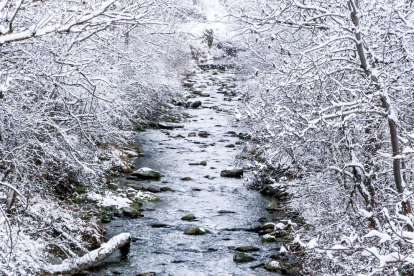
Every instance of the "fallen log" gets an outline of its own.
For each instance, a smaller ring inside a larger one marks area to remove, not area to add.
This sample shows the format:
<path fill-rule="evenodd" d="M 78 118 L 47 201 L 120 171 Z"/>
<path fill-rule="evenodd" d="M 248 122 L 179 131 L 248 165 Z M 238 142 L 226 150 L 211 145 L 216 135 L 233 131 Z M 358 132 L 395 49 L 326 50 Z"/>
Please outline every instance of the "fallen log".
<path fill-rule="evenodd" d="M 97 249 L 92 251 L 81 257 L 76 258 L 72 258 L 65 260 L 59 265 L 52 265 L 44 269 L 44 275 L 71 275 L 88 268 L 94 265 L 108 257 L 112 254 L 117 250 L 129 246 L 131 239 L 130 233 L 122 233 L 112 238 L 106 243 L 102 245 Z"/>

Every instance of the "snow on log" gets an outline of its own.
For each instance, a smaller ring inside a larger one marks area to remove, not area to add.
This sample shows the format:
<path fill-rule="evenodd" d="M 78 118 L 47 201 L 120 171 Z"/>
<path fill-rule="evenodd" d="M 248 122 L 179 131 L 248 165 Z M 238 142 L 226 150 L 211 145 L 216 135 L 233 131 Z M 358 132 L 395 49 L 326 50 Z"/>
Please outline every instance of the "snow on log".
<path fill-rule="evenodd" d="M 81 270 L 86 269 L 103 260 L 113 254 L 116 250 L 128 245 L 130 243 L 131 237 L 130 233 L 123 233 L 114 237 L 97 249 L 92 251 L 81 257 L 68 259 L 62 262 L 62 264 L 57 265 L 53 265 L 44 270 L 47 275 L 60 275 L 73 274 Z"/>

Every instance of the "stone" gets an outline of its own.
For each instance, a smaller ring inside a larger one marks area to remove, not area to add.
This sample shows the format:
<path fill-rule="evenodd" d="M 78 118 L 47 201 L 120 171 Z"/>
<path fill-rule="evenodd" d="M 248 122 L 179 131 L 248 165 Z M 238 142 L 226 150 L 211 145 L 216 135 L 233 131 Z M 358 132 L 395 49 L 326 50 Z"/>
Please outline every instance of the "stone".
<path fill-rule="evenodd" d="M 133 208 L 127 207 L 123 207 L 125 208 L 122 208 L 123 215 L 127 217 L 135 218 L 139 216 L 139 214 L 137 210 Z"/>
<path fill-rule="evenodd" d="M 207 165 L 207 162 L 206 161 L 202 161 L 201 160 L 200 165 L 205 166 Z"/>
<path fill-rule="evenodd" d="M 187 181 L 189 181 L 193 179 L 190 177 L 183 177 L 181 178 L 180 179 L 180 180 Z"/>
<path fill-rule="evenodd" d="M 116 275 L 120 275 L 123 273 L 120 271 L 116 270 L 111 272 Z"/>
<path fill-rule="evenodd" d="M 269 271 L 273 271 L 280 270 L 281 268 L 280 263 L 277 261 L 272 261 L 270 262 L 265 265 L 265 269 Z"/>
<path fill-rule="evenodd" d="M 264 235 L 262 238 L 261 236 L 261 241 L 264 242 L 275 242 L 277 241 L 276 237 L 269 234 Z"/>
<path fill-rule="evenodd" d="M 158 126 L 163 129 L 174 130 L 172 129 L 180 128 L 184 128 L 184 125 L 175 124 L 171 123 L 158 123 Z"/>
<path fill-rule="evenodd" d="M 162 187 L 159 189 L 163 192 L 169 192 L 173 191 L 170 187 L 166 186 L 164 187 Z"/>
<path fill-rule="evenodd" d="M 218 213 L 223 214 L 236 213 L 235 211 L 221 210 L 219 211 L 218 212 Z"/>
<path fill-rule="evenodd" d="M 200 107 L 202 104 L 202 102 L 200 101 L 195 101 L 191 103 L 190 106 L 190 107 L 195 109 L 196 108 Z"/>
<path fill-rule="evenodd" d="M 271 202 L 273 203 L 269 203 L 267 207 L 265 209 L 268 211 L 274 211 L 279 210 L 279 205 L 275 202 Z"/>
<path fill-rule="evenodd" d="M 209 136 L 210 134 L 208 132 L 204 131 L 199 131 L 198 136 L 200 137 L 204 137 L 205 138 Z"/>
<path fill-rule="evenodd" d="M 202 235 L 206 234 L 206 230 L 202 229 L 204 228 L 198 227 L 190 227 L 185 230 L 184 234 L 189 235 Z"/>
<path fill-rule="evenodd" d="M 81 271 L 76 274 L 78 275 L 88 275 L 91 273 L 87 270 L 81 270 Z"/>
<path fill-rule="evenodd" d="M 108 185 L 107 183 L 108 187 L 110 190 L 114 190 L 114 191 L 118 189 L 119 187 L 117 184 L 113 183 L 108 183 Z"/>
<path fill-rule="evenodd" d="M 126 186 L 135 190 L 143 190 L 143 187 L 136 184 L 126 184 Z"/>
<path fill-rule="evenodd" d="M 184 216 L 180 219 L 182 220 L 191 221 L 191 220 L 195 220 L 196 218 L 194 214 L 188 214 Z"/>
<path fill-rule="evenodd" d="M 271 186 L 267 186 L 263 188 L 260 191 L 261 194 L 267 196 L 271 196 L 275 195 L 277 191 L 275 190 L 277 189 Z"/>
<path fill-rule="evenodd" d="M 166 228 L 170 227 L 166 224 L 162 223 L 156 223 L 158 224 L 154 224 L 150 227 L 155 228 Z"/>
<path fill-rule="evenodd" d="M 192 132 L 188 134 L 188 137 L 195 137 L 198 135 L 194 132 Z"/>
<path fill-rule="evenodd" d="M 163 175 L 157 171 L 154 170 L 150 168 L 144 167 L 142 168 L 141 168 L 131 174 L 133 176 L 135 176 L 139 178 L 148 179 L 159 179 L 164 176 Z"/>
<path fill-rule="evenodd" d="M 210 94 L 205 92 L 203 92 L 199 94 L 201 95 L 199 96 L 204 97 L 210 97 Z"/>
<path fill-rule="evenodd" d="M 237 263 L 242 263 L 255 261 L 256 259 L 251 256 L 248 255 L 244 253 L 238 252 L 236 253 L 235 253 L 233 257 L 233 261 Z"/>
<path fill-rule="evenodd" d="M 201 164 L 198 162 L 192 162 L 188 164 L 192 166 L 197 166 Z"/>
<path fill-rule="evenodd" d="M 228 169 L 230 170 L 225 170 L 221 171 L 220 176 L 223 177 L 232 177 L 239 178 L 243 176 L 243 169 Z"/>
<path fill-rule="evenodd" d="M 250 252 L 259 251 L 260 249 L 256 247 L 252 246 L 241 246 L 243 247 L 238 247 L 237 246 L 236 251 L 243 252 Z"/>
<path fill-rule="evenodd" d="M 112 219 L 110 215 L 106 214 L 104 214 L 101 219 L 101 222 L 106 223 L 112 222 L 111 221 Z"/>
<path fill-rule="evenodd" d="M 224 147 L 228 148 L 233 148 L 236 146 L 233 144 L 229 144 Z"/>
<path fill-rule="evenodd" d="M 152 186 L 150 186 L 147 188 L 146 189 L 148 192 L 157 193 L 161 192 L 159 188 Z"/>

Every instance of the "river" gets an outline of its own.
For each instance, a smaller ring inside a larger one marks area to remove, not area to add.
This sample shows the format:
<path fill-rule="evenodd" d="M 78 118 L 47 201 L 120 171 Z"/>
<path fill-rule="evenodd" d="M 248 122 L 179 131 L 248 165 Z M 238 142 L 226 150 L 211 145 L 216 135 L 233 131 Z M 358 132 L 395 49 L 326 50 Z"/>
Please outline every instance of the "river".
<path fill-rule="evenodd" d="M 229 166 L 235 165 L 235 156 L 241 153 L 243 140 L 234 135 L 246 131 L 234 118 L 233 113 L 239 103 L 234 96 L 230 102 L 229 97 L 223 94 L 223 89 L 229 93 L 237 90 L 234 80 L 234 72 L 228 70 L 224 72 L 213 69 L 200 72 L 190 78 L 195 87 L 202 87 L 203 92 L 210 94 L 210 97 L 199 97 L 195 99 L 203 102 L 203 106 L 195 109 L 176 106 L 170 113 L 185 115 L 181 123 L 184 127 L 171 130 L 151 129 L 138 134 L 137 144 L 146 155 L 133 161 L 136 168 L 147 167 L 160 171 L 165 175 L 160 182 L 142 181 L 138 185 L 160 187 L 167 186 L 175 191 L 156 194 L 162 200 L 144 204 L 143 219 L 118 219 L 102 226 L 108 231 L 108 238 L 122 232 L 130 232 L 133 239 L 128 257 L 122 257 L 118 252 L 91 269 L 92 275 L 139 275 L 143 273 L 153 273 L 148 275 L 223 275 L 278 275 L 278 273 L 266 271 L 262 266 L 254 269 L 250 267 L 270 261 L 269 256 L 279 251 L 281 243 L 262 243 L 257 233 L 244 231 L 263 224 L 257 221 L 262 217 L 274 221 L 273 216 L 264 209 L 271 202 L 256 191 L 247 189 L 241 178 L 220 177 L 220 172 Z M 254 246 L 260 248 L 259 251 L 247 253 L 257 261 L 245 263 L 237 263 L 232 260 L 238 246 Z M 198 236 L 184 235 L 184 231 L 191 226 L 199 226 L 211 232 L 207 234 Z M 197 133 L 201 131 L 209 132 L 207 137 L 189 137 L 189 133 Z M 197 219 L 192 221 L 185 221 L 181 219 L 185 214 L 193 213 Z M 189 164 L 206 160 L 206 166 Z M 192 178 L 185 182 L 184 177 Z M 121 180 L 122 185 L 127 181 Z"/>

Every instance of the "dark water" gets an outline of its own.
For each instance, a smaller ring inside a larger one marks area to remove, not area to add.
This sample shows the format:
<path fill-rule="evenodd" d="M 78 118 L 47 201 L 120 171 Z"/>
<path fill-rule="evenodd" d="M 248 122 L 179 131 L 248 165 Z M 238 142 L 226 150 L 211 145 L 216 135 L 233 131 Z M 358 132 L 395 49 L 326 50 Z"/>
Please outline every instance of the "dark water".
<path fill-rule="evenodd" d="M 205 108 L 191 109 L 177 108 L 171 112 L 185 112 L 195 117 L 183 121 L 184 128 L 172 130 L 149 130 L 140 134 L 137 142 L 147 155 L 134 161 L 137 168 L 149 167 L 162 172 L 165 176 L 161 182 L 138 182 L 144 186 L 170 186 L 175 192 L 159 193 L 160 202 L 146 203 L 143 208 L 154 208 L 156 211 L 144 211 L 145 218 L 128 220 L 120 219 L 104 225 L 109 237 L 122 232 L 130 232 L 133 240 L 128 257 L 123 259 L 118 252 L 96 266 L 93 275 L 113 275 L 113 272 L 119 272 L 123 275 L 136 275 L 140 273 L 153 272 L 159 275 L 278 275 L 266 271 L 262 267 L 251 270 L 251 266 L 270 261 L 269 257 L 279 249 L 278 244 L 263 244 L 256 233 L 241 230 L 259 225 L 258 219 L 264 217 L 271 218 L 264 208 L 270 202 L 256 191 L 248 190 L 244 185 L 242 179 L 220 177 L 220 171 L 235 163 L 235 155 L 240 154 L 242 145 L 232 148 L 224 147 L 242 140 L 227 133 L 230 131 L 243 132 L 243 128 L 234 119 L 233 113 L 238 104 L 237 100 L 224 101 L 224 95 L 217 93 L 221 85 L 212 85 L 225 83 L 229 86 L 233 85 L 233 74 L 229 72 L 212 75 L 214 69 L 196 75 L 191 78 L 197 82 L 194 86 L 207 85 L 203 91 L 211 94 L 210 98 L 199 97 Z M 260 251 L 248 254 L 256 258 L 254 262 L 238 264 L 233 261 L 234 247 L 250 245 L 259 247 Z M 199 226 L 212 232 L 202 236 L 189 236 L 182 233 L 190 226 Z M 189 132 L 206 131 L 211 134 L 208 138 L 196 137 L 188 137 Z M 181 217 L 189 213 L 194 213 L 198 220 L 190 222 L 182 221 Z M 189 162 L 207 161 L 207 166 L 190 166 Z M 151 228 L 154 223 L 166 223 L 170 228 Z M 219 210 L 234 211 L 235 213 L 220 214 Z M 183 177 L 191 177 L 191 181 L 179 180 Z M 229 228 L 238 228 L 238 231 L 228 231 Z M 173 138 L 180 134 L 186 138 Z M 208 107 L 218 106 L 219 111 Z"/>

